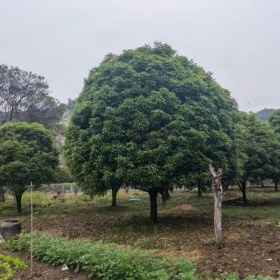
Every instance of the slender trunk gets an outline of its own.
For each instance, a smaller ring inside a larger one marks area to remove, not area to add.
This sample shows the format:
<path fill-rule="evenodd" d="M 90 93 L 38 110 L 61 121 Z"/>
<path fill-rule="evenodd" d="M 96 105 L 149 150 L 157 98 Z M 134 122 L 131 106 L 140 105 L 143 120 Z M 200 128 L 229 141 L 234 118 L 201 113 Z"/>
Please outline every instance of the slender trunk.
<path fill-rule="evenodd" d="M 198 196 L 201 197 L 202 197 L 201 187 L 198 183 L 197 189 L 198 187 Z"/>
<path fill-rule="evenodd" d="M 5 191 L 3 187 L 3 186 L 0 186 L 0 202 L 5 202 L 5 196 L 4 193 L 5 195 Z"/>
<path fill-rule="evenodd" d="M 117 201 L 116 203 L 117 197 L 118 189 L 113 188 L 112 191 L 112 206 L 117 206 Z"/>
<path fill-rule="evenodd" d="M 278 182 L 275 182 L 275 192 L 279 191 L 278 190 Z"/>
<path fill-rule="evenodd" d="M 261 183 L 261 187 L 264 187 L 264 180 L 262 178 Z"/>
<path fill-rule="evenodd" d="M 8 121 L 11 122 L 12 121 L 14 108 L 12 106 L 11 112 L 10 110 L 10 115 Z"/>
<path fill-rule="evenodd" d="M 223 190 L 222 184 L 221 182 L 222 170 L 221 168 L 216 171 L 215 170 L 210 164 L 209 168 L 212 175 L 213 176 L 212 181 L 212 186 L 214 201 L 214 224 L 215 242 L 218 249 L 222 249 L 224 245 L 223 241 L 222 226 L 222 210 Z"/>
<path fill-rule="evenodd" d="M 150 199 L 150 218 L 155 224 L 157 221 L 157 200 L 158 190 L 154 189 L 152 189 L 148 191 Z"/>
<path fill-rule="evenodd" d="M 242 181 L 241 184 L 242 199 L 244 204 L 248 203 L 247 202 L 246 185 L 247 187 L 246 181 Z"/>
<path fill-rule="evenodd" d="M 16 202 L 17 212 L 20 213 L 22 212 L 22 205 L 21 204 L 22 194 L 16 194 L 15 196 Z"/>
<path fill-rule="evenodd" d="M 218 193 L 215 190 L 214 193 L 214 223 L 215 241 L 216 245 L 218 249 L 219 249 L 223 248 L 223 244 L 222 225 L 222 202 L 219 197 Z"/>

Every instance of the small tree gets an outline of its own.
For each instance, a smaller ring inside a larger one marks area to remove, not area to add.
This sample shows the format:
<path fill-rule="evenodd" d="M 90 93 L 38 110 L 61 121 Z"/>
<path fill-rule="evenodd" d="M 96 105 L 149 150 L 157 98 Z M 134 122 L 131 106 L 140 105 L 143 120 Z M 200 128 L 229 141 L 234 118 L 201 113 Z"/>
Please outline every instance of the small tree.
<path fill-rule="evenodd" d="M 27 190 L 28 186 L 31 182 L 36 186 L 38 186 L 42 183 L 48 183 L 54 178 L 54 170 L 58 162 L 58 155 L 55 149 L 54 150 L 51 134 L 40 124 L 35 123 L 31 124 L 21 122 L 13 122 L 0 126 L 0 182 L 9 189 L 16 199 L 17 211 L 22 212 L 21 201 L 23 193 Z"/>
<path fill-rule="evenodd" d="M 54 183 L 69 183 L 73 182 L 73 181 L 69 173 L 68 168 L 63 166 L 60 166 L 55 169 L 55 174 Z"/>

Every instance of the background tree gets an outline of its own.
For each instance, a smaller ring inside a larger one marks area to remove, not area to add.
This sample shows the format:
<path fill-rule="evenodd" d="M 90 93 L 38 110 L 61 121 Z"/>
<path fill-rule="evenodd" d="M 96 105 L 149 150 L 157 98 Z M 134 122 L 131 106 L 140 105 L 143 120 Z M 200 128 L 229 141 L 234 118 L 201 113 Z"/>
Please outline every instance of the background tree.
<path fill-rule="evenodd" d="M 22 212 L 21 201 L 22 195 L 27 189 L 31 182 L 36 186 L 38 186 L 42 183 L 50 183 L 54 176 L 54 170 L 58 162 L 57 158 L 58 154 L 54 148 L 51 135 L 41 124 L 34 123 L 30 124 L 22 122 L 12 122 L 0 126 L 0 182 L 16 197 L 17 211 Z"/>
<path fill-rule="evenodd" d="M 73 181 L 70 175 L 68 168 L 64 166 L 60 166 L 55 169 L 55 173 L 54 182 L 57 183 L 68 183 L 73 182 Z"/>
<path fill-rule="evenodd" d="M 66 105 L 61 103 L 49 95 L 49 87 L 44 77 L 22 70 L 17 67 L 9 67 L 5 65 L 0 65 L 0 124 L 12 121 L 24 121 L 30 123 L 35 122 L 42 123 L 47 128 L 55 130 L 66 108 Z"/>
<path fill-rule="evenodd" d="M 273 129 L 277 136 L 279 143 L 280 141 L 280 109 L 276 110 L 274 110 L 274 112 L 270 115 L 269 122 L 270 125 Z M 277 166 L 276 171 L 274 174 L 273 178 L 272 178 L 275 184 L 275 191 L 278 191 L 278 185 L 280 181 L 280 156 L 275 155 L 275 160 L 277 160 Z"/>
<path fill-rule="evenodd" d="M 149 192 L 151 206 L 150 217 L 153 221 L 157 220 L 157 194 L 167 194 L 169 189 L 175 185 L 184 186 L 196 174 L 207 172 L 209 163 L 223 167 L 226 175 L 232 167 L 230 163 L 234 134 L 234 120 L 236 112 L 236 104 L 227 91 L 221 88 L 208 73 L 187 58 L 180 56 L 167 44 L 155 43 L 154 47 L 146 46 L 133 50 L 124 51 L 120 56 L 109 54 L 98 67 L 91 70 L 89 76 L 85 81 L 84 89 L 77 101 L 66 137 L 65 154 L 70 171 L 87 193 L 94 194 L 106 193 L 110 189 L 118 190 L 121 185 L 125 184 Z"/>
<path fill-rule="evenodd" d="M 237 139 L 238 143 L 237 148 L 237 152 L 238 170 L 237 174 L 238 184 L 241 191 L 244 203 L 247 203 L 246 188 L 247 190 L 247 181 L 250 179 L 258 180 L 273 179 L 278 174 L 280 151 L 280 144 L 274 131 L 267 125 L 263 123 L 253 114 L 240 113 L 240 119 L 238 127 Z"/>
<path fill-rule="evenodd" d="M 269 119 L 269 123 L 272 128 L 273 128 L 276 133 L 280 135 L 280 109 L 276 110 L 274 110 L 274 112 L 270 115 Z"/>

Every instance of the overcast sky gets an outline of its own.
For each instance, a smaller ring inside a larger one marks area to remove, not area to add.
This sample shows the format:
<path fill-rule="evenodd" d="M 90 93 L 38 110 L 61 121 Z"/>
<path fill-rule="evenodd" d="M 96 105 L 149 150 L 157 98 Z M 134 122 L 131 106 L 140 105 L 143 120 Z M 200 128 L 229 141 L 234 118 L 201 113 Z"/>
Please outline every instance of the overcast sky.
<path fill-rule="evenodd" d="M 280 0 L 275 0 L 0 0 L 0 64 L 12 65 L 44 76 L 48 82 L 53 96 L 64 102 L 69 98 L 76 98 L 83 87 L 83 80 L 88 74 L 89 69 L 98 65 L 106 54 L 110 52 L 118 54 L 123 50 L 137 47 L 159 41 L 170 44 L 180 54 L 192 59 L 206 70 L 213 72 L 213 76 L 223 87 L 228 89 L 237 101 L 241 110 L 254 111 L 264 108 L 280 108 Z"/>

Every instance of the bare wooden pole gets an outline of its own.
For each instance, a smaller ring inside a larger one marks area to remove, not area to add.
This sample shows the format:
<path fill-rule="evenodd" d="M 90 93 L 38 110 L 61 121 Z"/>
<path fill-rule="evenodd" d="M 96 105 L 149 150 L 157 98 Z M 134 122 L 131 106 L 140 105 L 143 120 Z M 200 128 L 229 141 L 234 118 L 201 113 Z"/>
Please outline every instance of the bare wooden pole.
<path fill-rule="evenodd" d="M 210 163 L 209 168 L 209 169 L 213 177 L 212 180 L 212 188 L 214 200 L 214 221 L 215 241 L 216 245 L 218 249 L 222 249 L 224 245 L 223 241 L 222 226 L 222 209 L 223 191 L 222 182 L 221 184 L 222 169 L 220 168 L 216 171 Z"/>
<path fill-rule="evenodd" d="M 30 192 L 30 196 L 31 212 L 31 228 L 30 251 L 30 274 L 32 277 L 33 273 L 33 186 L 31 181 Z"/>

